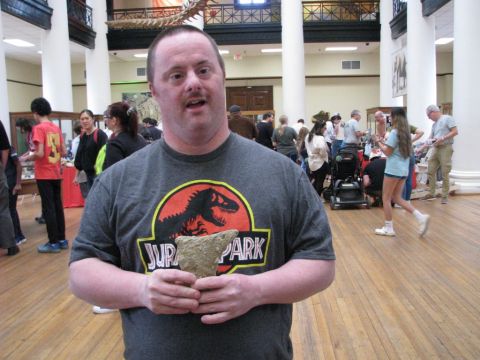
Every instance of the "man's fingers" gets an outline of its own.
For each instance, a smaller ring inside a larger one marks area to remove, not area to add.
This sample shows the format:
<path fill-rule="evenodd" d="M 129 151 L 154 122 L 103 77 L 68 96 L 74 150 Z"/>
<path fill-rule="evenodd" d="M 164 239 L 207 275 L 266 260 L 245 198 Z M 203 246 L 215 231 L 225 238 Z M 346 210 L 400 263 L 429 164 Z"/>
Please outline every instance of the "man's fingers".
<path fill-rule="evenodd" d="M 201 322 L 208 325 L 219 324 L 227 321 L 233 318 L 235 316 L 231 316 L 229 313 L 225 312 L 221 312 L 223 313 L 220 313 L 204 315 L 201 318 Z"/>

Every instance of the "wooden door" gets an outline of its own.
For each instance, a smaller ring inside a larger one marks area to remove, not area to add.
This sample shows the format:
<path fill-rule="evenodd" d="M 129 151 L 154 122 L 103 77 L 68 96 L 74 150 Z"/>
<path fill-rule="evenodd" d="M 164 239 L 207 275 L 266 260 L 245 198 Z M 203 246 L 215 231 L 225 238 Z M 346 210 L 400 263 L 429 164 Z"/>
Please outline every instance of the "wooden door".
<path fill-rule="evenodd" d="M 227 110 L 232 105 L 239 105 L 242 111 L 269 111 L 273 109 L 273 86 L 254 86 L 252 87 L 227 87 Z"/>

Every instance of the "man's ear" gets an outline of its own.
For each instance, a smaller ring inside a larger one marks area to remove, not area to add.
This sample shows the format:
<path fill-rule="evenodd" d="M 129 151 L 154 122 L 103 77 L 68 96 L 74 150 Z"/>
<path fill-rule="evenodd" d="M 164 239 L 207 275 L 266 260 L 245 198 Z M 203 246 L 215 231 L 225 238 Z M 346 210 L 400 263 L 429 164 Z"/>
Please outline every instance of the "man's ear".
<path fill-rule="evenodd" d="M 148 83 L 149 89 L 153 97 L 157 96 L 156 95 L 155 89 L 152 83 L 149 81 Z"/>

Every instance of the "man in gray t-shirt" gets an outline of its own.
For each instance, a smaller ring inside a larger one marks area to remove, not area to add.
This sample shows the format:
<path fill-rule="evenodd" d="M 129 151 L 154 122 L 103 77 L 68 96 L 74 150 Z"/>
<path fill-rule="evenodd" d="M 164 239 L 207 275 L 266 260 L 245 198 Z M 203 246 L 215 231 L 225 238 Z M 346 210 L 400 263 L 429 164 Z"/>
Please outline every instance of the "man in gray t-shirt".
<path fill-rule="evenodd" d="M 438 106 L 434 105 L 429 105 L 426 110 L 427 115 L 434 123 L 432 127 L 428 143 L 433 143 L 433 150 L 428 161 L 429 194 L 426 195 L 421 199 L 428 200 L 435 198 L 436 184 L 436 173 L 440 167 L 442 174 L 442 204 L 448 204 L 449 184 L 449 176 L 452 166 L 453 144 L 454 138 L 458 133 L 457 127 L 455 121 L 451 116 L 442 114 Z"/>
<path fill-rule="evenodd" d="M 351 113 L 351 118 L 346 124 L 344 130 L 344 146 L 355 145 L 360 144 L 361 137 L 367 134 L 359 129 L 359 122 L 361 119 L 361 114 L 359 110 L 353 110 Z"/>
<path fill-rule="evenodd" d="M 333 281 L 335 261 L 330 228 L 321 202 L 302 169 L 285 157 L 229 131 L 225 106 L 225 73 L 223 61 L 213 40 L 199 29 L 186 25 L 169 28 L 160 34 L 151 45 L 147 62 L 147 76 L 152 93 L 162 109 L 164 137 L 109 168 L 98 177 L 89 195 L 78 235 L 73 244 L 70 262 L 70 282 L 72 290 L 78 297 L 101 306 L 121 309 L 126 359 L 292 359 L 293 353 L 289 336 L 292 320 L 292 304 L 325 289 Z M 180 235 L 205 235 L 236 228 L 239 233 L 222 254 L 216 276 L 200 278 L 179 268 L 174 239 Z"/>

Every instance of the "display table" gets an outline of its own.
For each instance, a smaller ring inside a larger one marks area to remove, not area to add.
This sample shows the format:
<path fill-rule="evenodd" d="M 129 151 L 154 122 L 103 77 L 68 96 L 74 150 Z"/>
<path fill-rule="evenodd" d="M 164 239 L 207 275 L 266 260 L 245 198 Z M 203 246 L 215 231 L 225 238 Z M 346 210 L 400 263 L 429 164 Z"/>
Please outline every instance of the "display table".
<path fill-rule="evenodd" d="M 63 179 L 62 186 L 63 208 L 78 207 L 84 207 L 84 200 L 81 194 L 80 187 L 79 185 L 73 183 L 76 173 L 76 169 L 73 167 L 64 167 L 62 177 Z"/>

